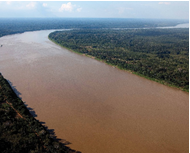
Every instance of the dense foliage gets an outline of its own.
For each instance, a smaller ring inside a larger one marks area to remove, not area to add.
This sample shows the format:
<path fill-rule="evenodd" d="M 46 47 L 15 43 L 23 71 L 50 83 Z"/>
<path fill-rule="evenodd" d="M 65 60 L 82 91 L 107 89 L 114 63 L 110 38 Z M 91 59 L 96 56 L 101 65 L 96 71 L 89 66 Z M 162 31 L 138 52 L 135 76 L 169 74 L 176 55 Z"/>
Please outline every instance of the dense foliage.
<path fill-rule="evenodd" d="M 73 153 L 77 151 L 75 151 L 70 149 L 61 143 L 60 143 L 53 138 L 53 134 L 52 136 L 45 127 L 41 125 L 41 123 L 33 117 L 32 116 L 29 111 L 26 107 L 21 99 L 17 97 L 17 96 L 12 89 L 7 81 L 7 79 L 6 81 L 0 73 L 0 130 L 0 152 L 3 153 L 30 153 L 48 152 L 53 153 Z"/>
<path fill-rule="evenodd" d="M 92 18 L 87 19 L 83 18 L 0 18 L 0 37 L 6 35 L 20 33 L 27 31 L 45 30 L 48 29 L 77 29 L 75 28 L 82 29 L 87 29 L 108 28 L 148 28 L 153 27 L 168 26 L 172 26 L 176 25 L 180 23 L 186 23 L 189 21 L 185 20 L 179 20 L 149 19 L 114 19 L 106 18 L 108 19 L 102 18 L 104 19 Z"/>
<path fill-rule="evenodd" d="M 49 36 L 50 39 L 59 44 L 80 53 L 88 55 L 93 56 L 106 62 L 107 63 L 114 65 L 122 69 L 130 70 L 138 74 L 152 79 L 159 82 L 170 85 L 182 88 L 184 90 L 189 91 L 189 29 L 153 29 L 121 29 L 117 30 L 109 29 L 83 30 L 60 31 L 51 33 Z"/>

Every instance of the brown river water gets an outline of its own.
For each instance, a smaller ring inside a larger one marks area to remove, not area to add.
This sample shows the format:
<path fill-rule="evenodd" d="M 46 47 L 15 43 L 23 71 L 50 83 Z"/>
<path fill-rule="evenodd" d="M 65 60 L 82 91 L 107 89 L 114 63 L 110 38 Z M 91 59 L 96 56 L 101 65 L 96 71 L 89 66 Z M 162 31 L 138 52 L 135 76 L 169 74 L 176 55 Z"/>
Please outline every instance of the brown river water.
<path fill-rule="evenodd" d="M 0 71 L 6 79 L 8 79 L 17 90 L 21 93 L 20 96 L 27 105 L 35 111 L 38 120 L 44 122 L 49 129 L 54 129 L 57 137 L 65 140 L 71 143 L 68 147 L 86 153 L 189 153 L 189 94 L 180 90 L 165 86 L 160 84 L 118 69 L 82 55 L 79 55 L 61 47 L 48 40 L 48 34 L 54 30 L 28 32 L 21 34 L 11 35 L 0 38 L 0 44 L 4 45 L 0 49 Z"/>

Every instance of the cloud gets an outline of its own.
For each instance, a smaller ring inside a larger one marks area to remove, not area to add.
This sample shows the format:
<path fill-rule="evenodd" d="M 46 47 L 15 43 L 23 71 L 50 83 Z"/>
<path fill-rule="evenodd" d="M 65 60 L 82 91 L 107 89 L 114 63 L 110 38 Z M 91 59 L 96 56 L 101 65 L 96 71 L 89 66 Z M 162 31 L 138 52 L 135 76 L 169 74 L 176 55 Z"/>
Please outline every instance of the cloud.
<path fill-rule="evenodd" d="M 47 7 L 47 3 L 43 3 L 42 5 L 43 7 Z"/>
<path fill-rule="evenodd" d="M 80 7 L 81 8 L 77 8 L 77 12 L 81 12 L 82 8 Z"/>
<path fill-rule="evenodd" d="M 29 9 L 31 9 L 35 8 L 36 4 L 36 2 L 31 2 L 25 6 Z"/>
<path fill-rule="evenodd" d="M 72 5 L 71 2 L 66 3 L 68 4 L 62 4 L 61 8 L 59 10 L 60 12 L 67 11 L 71 12 L 73 9 L 73 7 L 76 5 Z"/>
<path fill-rule="evenodd" d="M 168 5 L 170 4 L 170 2 L 160 2 L 157 4 L 163 5 L 161 4 Z"/>
<path fill-rule="evenodd" d="M 8 6 L 9 5 L 11 4 L 11 1 L 8 1 L 6 2 Z"/>
<path fill-rule="evenodd" d="M 70 12 L 74 11 L 81 12 L 82 8 L 79 6 L 71 4 L 71 2 L 67 2 L 69 3 L 64 4 L 63 3 L 59 9 L 59 12 L 67 11 Z"/>

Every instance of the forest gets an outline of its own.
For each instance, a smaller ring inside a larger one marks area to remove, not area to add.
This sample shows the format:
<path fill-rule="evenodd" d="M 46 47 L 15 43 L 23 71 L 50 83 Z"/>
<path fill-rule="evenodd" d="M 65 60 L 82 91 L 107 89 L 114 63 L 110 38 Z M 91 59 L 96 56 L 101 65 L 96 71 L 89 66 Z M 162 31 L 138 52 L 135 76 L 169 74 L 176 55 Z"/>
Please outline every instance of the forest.
<path fill-rule="evenodd" d="M 62 153 L 79 153 L 79 152 L 72 150 L 65 145 L 67 144 L 61 143 L 55 139 L 55 137 L 53 133 L 49 132 L 48 128 L 44 126 L 37 120 L 32 116 L 30 112 L 24 104 L 22 100 L 19 98 L 17 96 L 11 87 L 8 81 L 0 74 L 0 120 L 1 118 L 0 127 L 0 149 L 1 153 L 37 153 L 41 152 Z"/>
<path fill-rule="evenodd" d="M 92 29 L 63 31 L 59 31 L 55 32 L 49 34 L 49 38 L 62 46 L 77 52 L 88 55 L 88 56 L 92 56 L 107 63 L 115 66 L 121 69 L 128 70 L 136 74 L 167 85 L 177 87 L 185 91 L 189 91 L 189 28 L 179 29 L 162 29 L 152 28 L 150 29 Z"/>
<path fill-rule="evenodd" d="M 118 18 L 120 19 L 114 18 L 0 18 L 0 37 L 11 34 L 22 33 L 28 31 L 46 30 L 51 29 L 92 29 L 113 28 L 150 28 L 157 27 L 174 26 L 180 23 L 186 23 L 189 21 L 185 20 L 176 20 L 172 19 L 168 20 L 164 19 L 138 19 Z"/>

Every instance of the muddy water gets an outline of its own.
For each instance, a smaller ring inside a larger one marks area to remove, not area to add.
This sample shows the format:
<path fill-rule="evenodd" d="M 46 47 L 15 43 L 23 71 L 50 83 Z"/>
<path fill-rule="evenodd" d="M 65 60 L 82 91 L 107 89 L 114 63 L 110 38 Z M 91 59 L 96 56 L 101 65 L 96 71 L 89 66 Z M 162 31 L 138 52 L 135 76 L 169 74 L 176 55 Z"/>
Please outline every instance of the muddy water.
<path fill-rule="evenodd" d="M 187 153 L 189 144 L 188 140 L 189 120 L 189 98 L 189 94 L 145 79 L 117 69 L 95 60 L 66 50 L 49 41 L 47 37 L 51 30 L 44 31 L 30 32 L 0 38 L 0 44 L 4 45 L 0 49 L 0 71 L 16 88 L 21 94 L 20 96 L 26 104 L 34 110 L 37 115 L 38 120 L 45 122 L 49 129 L 54 129 L 58 138 L 65 139 L 71 143 L 69 146 L 84 153 Z"/>

